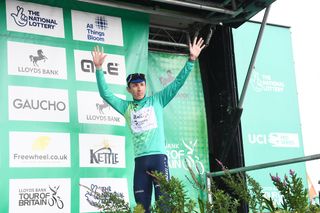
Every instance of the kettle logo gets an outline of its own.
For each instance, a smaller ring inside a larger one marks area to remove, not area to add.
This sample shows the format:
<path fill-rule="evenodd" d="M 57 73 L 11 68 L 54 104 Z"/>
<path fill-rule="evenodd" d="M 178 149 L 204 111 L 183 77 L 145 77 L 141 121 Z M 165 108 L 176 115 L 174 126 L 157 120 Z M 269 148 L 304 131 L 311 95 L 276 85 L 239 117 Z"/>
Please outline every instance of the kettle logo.
<path fill-rule="evenodd" d="M 18 26 L 22 27 L 26 26 L 28 22 L 28 17 L 22 12 L 24 12 L 24 8 L 19 6 L 16 7 L 17 11 L 16 13 L 11 13 L 11 15 L 13 18 L 15 22 Z"/>
<path fill-rule="evenodd" d="M 31 55 L 29 56 L 30 60 L 33 64 L 33 65 L 38 67 L 40 66 L 36 63 L 39 61 L 43 60 L 45 62 L 46 59 L 49 59 L 42 53 L 44 52 L 40 49 L 38 50 L 37 51 L 37 55 L 35 56 Z"/>

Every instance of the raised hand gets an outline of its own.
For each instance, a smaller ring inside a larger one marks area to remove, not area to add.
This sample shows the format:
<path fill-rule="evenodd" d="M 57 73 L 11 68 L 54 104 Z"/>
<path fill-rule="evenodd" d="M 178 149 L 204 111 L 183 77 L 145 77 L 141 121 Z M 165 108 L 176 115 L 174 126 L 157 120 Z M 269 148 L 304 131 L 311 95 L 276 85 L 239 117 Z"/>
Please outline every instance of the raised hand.
<path fill-rule="evenodd" d="M 189 43 L 189 56 L 190 60 L 196 60 L 200 54 L 202 50 L 205 47 L 204 40 L 200 37 L 198 40 L 197 37 L 195 37 L 193 43 Z"/>
<path fill-rule="evenodd" d="M 103 47 L 100 48 L 99 46 L 95 46 L 93 51 L 91 53 L 93 58 L 93 62 L 96 68 L 97 69 L 101 69 L 105 59 L 107 55 L 103 53 L 105 52 L 104 51 Z"/>
<path fill-rule="evenodd" d="M 27 25 L 28 21 L 28 17 L 23 13 L 24 9 L 22 7 L 18 6 L 17 7 L 17 13 L 11 13 L 11 17 L 12 16 L 14 20 L 17 25 L 23 27 Z"/>

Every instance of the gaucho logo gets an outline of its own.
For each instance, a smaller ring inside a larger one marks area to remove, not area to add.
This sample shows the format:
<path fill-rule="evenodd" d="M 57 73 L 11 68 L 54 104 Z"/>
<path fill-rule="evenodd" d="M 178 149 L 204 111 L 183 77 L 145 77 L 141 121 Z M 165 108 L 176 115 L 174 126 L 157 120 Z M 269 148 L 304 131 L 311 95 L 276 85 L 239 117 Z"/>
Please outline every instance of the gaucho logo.
<path fill-rule="evenodd" d="M 48 186 L 48 188 L 31 188 L 19 189 L 19 194 L 18 192 L 19 197 L 18 204 L 20 206 L 50 206 L 55 207 L 59 209 L 63 209 L 64 207 L 64 203 L 60 196 L 58 195 L 58 191 L 60 187 L 61 186 Z"/>
<path fill-rule="evenodd" d="M 17 98 L 13 100 L 13 107 L 17 109 L 24 109 L 35 110 L 54 111 L 65 111 L 66 109 L 66 104 L 62 101 L 41 100 L 31 99 L 23 99 Z"/>
<path fill-rule="evenodd" d="M 53 29 L 58 25 L 56 20 L 51 18 L 46 17 L 42 17 L 39 11 L 29 10 L 25 11 L 24 8 L 18 5 L 16 8 L 16 12 L 10 14 L 16 24 L 21 27 L 24 27 L 28 25 L 28 26 L 41 28 L 48 29 Z"/>

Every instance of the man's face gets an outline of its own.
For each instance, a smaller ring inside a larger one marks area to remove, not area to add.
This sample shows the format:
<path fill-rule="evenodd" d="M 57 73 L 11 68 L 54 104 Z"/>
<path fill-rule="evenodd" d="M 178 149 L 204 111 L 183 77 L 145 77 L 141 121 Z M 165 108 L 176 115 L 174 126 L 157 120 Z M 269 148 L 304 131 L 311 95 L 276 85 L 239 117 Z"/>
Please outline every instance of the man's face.
<path fill-rule="evenodd" d="M 146 84 L 144 80 L 143 82 L 135 83 L 130 83 L 128 88 L 127 86 L 127 88 L 128 92 L 132 94 L 133 98 L 136 100 L 140 100 L 144 98 L 146 90 Z"/>

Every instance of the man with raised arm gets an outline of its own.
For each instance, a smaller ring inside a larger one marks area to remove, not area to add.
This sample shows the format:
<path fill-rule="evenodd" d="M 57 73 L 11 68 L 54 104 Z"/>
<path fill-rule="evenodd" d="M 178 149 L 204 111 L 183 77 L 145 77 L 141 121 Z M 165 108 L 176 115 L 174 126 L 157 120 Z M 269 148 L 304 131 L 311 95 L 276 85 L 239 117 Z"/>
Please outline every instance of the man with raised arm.
<path fill-rule="evenodd" d="M 102 69 L 102 65 L 107 56 L 104 52 L 103 48 L 96 46 L 92 52 L 93 60 L 96 70 L 96 75 L 99 92 L 101 97 L 111 106 L 117 111 L 124 116 L 131 131 L 135 158 L 134 181 L 133 185 L 136 204 L 142 204 L 147 213 L 150 212 L 151 199 L 152 195 L 152 188 L 154 185 L 155 191 L 155 197 L 157 201 L 160 195 L 159 185 L 155 181 L 148 173 L 154 171 L 162 172 L 169 181 L 169 174 L 168 161 L 165 148 L 165 139 L 163 121 L 163 109 L 175 96 L 183 85 L 193 68 L 195 61 L 205 46 L 202 38 L 199 39 L 195 38 L 192 44 L 189 44 L 189 59 L 173 82 L 162 90 L 149 97 L 146 96 L 146 79 L 144 74 L 140 73 L 129 74 L 126 79 L 127 85 L 127 90 L 132 96 L 133 100 L 129 101 L 118 98 L 110 90 L 105 81 Z"/>

